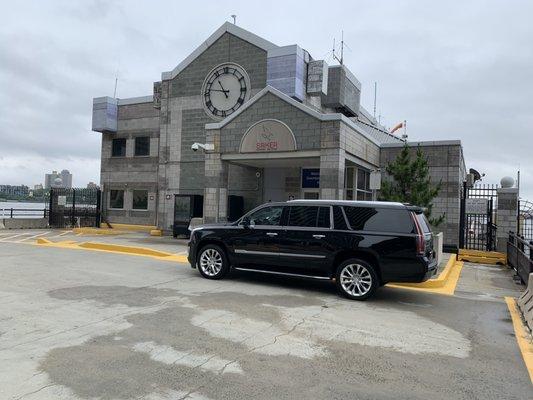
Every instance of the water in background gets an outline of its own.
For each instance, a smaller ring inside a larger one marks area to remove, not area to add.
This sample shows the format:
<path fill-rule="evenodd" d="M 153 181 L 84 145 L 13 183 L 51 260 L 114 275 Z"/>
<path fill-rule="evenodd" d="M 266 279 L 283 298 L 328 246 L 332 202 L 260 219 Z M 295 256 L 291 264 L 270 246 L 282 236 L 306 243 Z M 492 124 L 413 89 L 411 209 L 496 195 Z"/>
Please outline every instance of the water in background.
<path fill-rule="evenodd" d="M 1 202 L 0 200 L 0 218 L 10 218 L 11 212 L 11 208 L 15 209 L 13 217 L 16 218 L 43 218 L 43 209 L 48 208 L 48 204 L 44 202 L 19 202 L 13 201 Z"/>

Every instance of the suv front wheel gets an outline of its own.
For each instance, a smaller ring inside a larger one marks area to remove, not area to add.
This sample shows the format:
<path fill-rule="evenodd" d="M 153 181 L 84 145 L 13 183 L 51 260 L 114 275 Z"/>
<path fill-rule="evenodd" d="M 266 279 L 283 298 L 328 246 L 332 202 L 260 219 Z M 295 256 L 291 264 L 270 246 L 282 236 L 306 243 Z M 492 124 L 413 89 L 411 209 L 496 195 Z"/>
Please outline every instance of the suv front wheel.
<path fill-rule="evenodd" d="M 336 284 L 339 291 L 345 297 L 355 300 L 364 300 L 371 297 L 379 286 L 379 279 L 373 267 L 365 261 L 353 258 L 344 261 L 339 266 L 336 275 Z"/>
<path fill-rule="evenodd" d="M 208 244 L 200 250 L 197 263 L 198 270 L 203 277 L 209 279 L 221 279 L 229 272 L 229 264 L 224 250 L 220 247 L 213 244 Z"/>

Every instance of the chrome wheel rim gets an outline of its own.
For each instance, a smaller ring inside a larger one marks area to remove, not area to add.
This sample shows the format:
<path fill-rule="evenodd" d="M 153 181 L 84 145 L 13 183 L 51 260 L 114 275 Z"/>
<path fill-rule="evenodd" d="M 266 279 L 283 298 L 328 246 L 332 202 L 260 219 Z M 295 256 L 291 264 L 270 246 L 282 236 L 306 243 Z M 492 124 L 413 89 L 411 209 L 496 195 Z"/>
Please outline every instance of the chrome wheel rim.
<path fill-rule="evenodd" d="M 201 269 L 206 275 L 211 276 L 215 276 L 222 270 L 223 262 L 221 254 L 215 249 L 209 248 L 202 252 L 199 260 L 199 264 Z"/>
<path fill-rule="evenodd" d="M 372 277 L 368 269 L 362 265 L 358 264 L 347 264 L 342 270 L 340 276 L 341 285 L 344 291 L 349 294 L 356 297 L 360 297 L 368 293 L 372 286 Z"/>

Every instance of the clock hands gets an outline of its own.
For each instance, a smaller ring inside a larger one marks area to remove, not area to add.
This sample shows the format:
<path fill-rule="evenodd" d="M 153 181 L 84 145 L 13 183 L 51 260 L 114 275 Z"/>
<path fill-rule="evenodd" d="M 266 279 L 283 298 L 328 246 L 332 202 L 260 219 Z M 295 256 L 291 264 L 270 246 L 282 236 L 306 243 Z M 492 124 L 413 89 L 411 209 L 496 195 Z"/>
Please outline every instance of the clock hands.
<path fill-rule="evenodd" d="M 229 92 L 229 90 L 225 90 L 222 85 L 220 81 L 221 80 L 217 80 L 217 81 L 221 88 L 223 93 L 224 93 L 225 97 L 227 98 L 229 97 L 227 93 Z"/>

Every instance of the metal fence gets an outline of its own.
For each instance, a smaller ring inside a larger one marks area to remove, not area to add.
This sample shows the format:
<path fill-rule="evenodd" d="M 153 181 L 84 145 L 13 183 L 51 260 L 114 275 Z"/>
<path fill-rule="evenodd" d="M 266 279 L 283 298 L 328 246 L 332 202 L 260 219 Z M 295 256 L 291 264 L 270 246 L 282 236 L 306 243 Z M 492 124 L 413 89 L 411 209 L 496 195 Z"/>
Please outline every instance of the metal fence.
<path fill-rule="evenodd" d="M 49 217 L 49 225 L 56 228 L 75 227 L 100 227 L 100 210 L 101 192 L 99 189 L 71 188 L 54 188 L 50 190 Z"/>
<path fill-rule="evenodd" d="M 498 186 L 485 184 L 472 187 L 468 187 L 465 181 L 463 185 L 460 206 L 460 229 L 459 248 L 492 251 L 496 246 L 496 237 L 497 227 L 496 223 L 497 193 Z"/>
<path fill-rule="evenodd" d="M 0 219 L 25 218 L 48 218 L 48 209 L 44 208 L 40 209 L 16 208 L 2 208 L 0 211 Z"/>
<path fill-rule="evenodd" d="M 514 232 L 510 232 L 507 244 L 507 258 L 508 264 L 516 270 L 517 274 L 524 283 L 527 284 L 529 278 L 529 274 L 533 272 L 533 241 L 527 241 L 520 235 L 515 234 Z"/>

